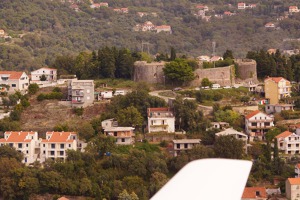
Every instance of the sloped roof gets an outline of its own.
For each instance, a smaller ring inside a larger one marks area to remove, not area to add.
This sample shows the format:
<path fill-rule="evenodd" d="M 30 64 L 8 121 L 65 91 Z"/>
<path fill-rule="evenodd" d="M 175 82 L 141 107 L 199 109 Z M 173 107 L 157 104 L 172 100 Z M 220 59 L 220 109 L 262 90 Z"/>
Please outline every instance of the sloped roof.
<path fill-rule="evenodd" d="M 151 112 L 165 111 L 170 111 L 170 109 L 166 107 L 161 107 L 157 108 L 148 108 L 148 111 Z"/>
<path fill-rule="evenodd" d="M 291 135 L 292 133 L 293 132 L 285 131 L 275 137 L 278 139 L 281 138 L 285 138 Z"/>
<path fill-rule="evenodd" d="M 46 142 L 59 143 L 72 143 L 74 140 L 69 136 L 74 135 L 76 135 L 76 132 L 47 132 L 46 135 L 46 137 L 50 136 L 50 137 L 48 140 L 47 138 L 42 140 L 42 142 Z"/>
<path fill-rule="evenodd" d="M 255 111 L 254 111 L 250 113 L 246 116 L 246 119 L 249 119 L 254 116 L 258 114 L 258 113 L 262 113 L 258 110 L 257 110 Z"/>
<path fill-rule="evenodd" d="M 8 135 L 8 138 L 4 139 L 6 138 L 1 138 L 0 141 L 1 142 L 14 143 L 21 142 L 19 143 L 24 142 L 29 142 L 33 139 L 26 137 L 29 136 L 27 135 L 34 136 L 35 132 L 25 132 L 19 131 L 21 132 L 5 132 L 5 135 Z"/>
<path fill-rule="evenodd" d="M 274 81 L 276 83 L 281 82 L 279 81 L 284 80 L 288 81 L 282 77 L 269 77 L 264 80 L 265 81 L 271 80 Z"/>
<path fill-rule="evenodd" d="M 257 198 L 257 197 L 263 198 L 267 198 L 266 188 L 262 187 L 245 187 L 242 197 L 243 198 Z M 257 195 L 256 196 L 257 192 L 259 192 L 259 193 L 258 197 Z"/>
<path fill-rule="evenodd" d="M 288 182 L 292 185 L 300 185 L 300 178 L 288 178 Z"/>
<path fill-rule="evenodd" d="M 9 78 L 10 79 L 17 79 L 17 80 L 21 78 L 21 77 L 24 72 L 16 71 L 0 71 L 0 75 L 10 75 Z"/>

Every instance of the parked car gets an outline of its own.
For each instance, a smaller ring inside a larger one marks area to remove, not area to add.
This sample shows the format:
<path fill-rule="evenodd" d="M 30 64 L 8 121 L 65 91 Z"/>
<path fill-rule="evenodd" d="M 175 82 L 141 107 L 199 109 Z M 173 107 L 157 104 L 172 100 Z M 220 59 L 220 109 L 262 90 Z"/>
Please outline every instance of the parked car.
<path fill-rule="evenodd" d="M 227 89 L 231 88 L 231 86 L 224 86 L 223 89 Z"/>
<path fill-rule="evenodd" d="M 173 91 L 179 91 L 184 90 L 182 88 L 178 87 L 176 88 L 174 88 Z"/>

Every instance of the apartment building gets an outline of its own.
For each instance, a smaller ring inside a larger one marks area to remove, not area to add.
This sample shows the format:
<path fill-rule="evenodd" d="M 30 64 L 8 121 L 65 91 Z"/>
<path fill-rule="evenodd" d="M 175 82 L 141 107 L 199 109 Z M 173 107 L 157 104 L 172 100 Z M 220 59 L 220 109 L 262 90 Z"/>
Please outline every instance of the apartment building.
<path fill-rule="evenodd" d="M 286 131 L 276 136 L 278 149 L 286 154 L 299 154 L 300 148 L 300 136 L 288 131 Z"/>
<path fill-rule="evenodd" d="M 14 148 L 18 151 L 24 154 L 24 158 L 21 163 L 25 163 L 27 165 L 28 165 L 34 162 L 38 159 L 38 152 L 39 146 L 38 133 L 36 132 L 23 132 L 21 131 L 19 132 L 8 131 L 4 133 L 4 138 L 0 138 L 0 146 L 7 145 Z"/>
<path fill-rule="evenodd" d="M 116 138 L 116 144 L 124 145 L 128 145 L 133 144 L 134 140 L 133 137 L 134 135 L 133 130 L 134 132 L 134 128 L 130 127 L 106 127 L 104 130 L 104 134 L 108 136 L 114 136 L 112 137 Z"/>
<path fill-rule="evenodd" d="M 251 137 L 255 137 L 258 139 L 264 139 L 264 134 L 270 129 L 274 126 L 274 121 L 273 117 L 268 116 L 267 114 L 263 113 L 258 110 L 256 110 L 245 116 L 245 123 L 246 133 Z"/>
<path fill-rule="evenodd" d="M 180 152 L 186 151 L 191 149 L 196 145 L 200 144 L 201 140 L 199 139 L 177 139 L 179 140 L 175 140 L 171 141 L 173 142 L 173 155 L 176 156 L 180 154 Z"/>
<path fill-rule="evenodd" d="M 172 111 L 171 112 L 170 108 L 149 108 L 147 109 L 148 119 L 148 131 L 149 133 L 154 132 L 166 132 L 170 133 L 175 132 L 175 118 Z"/>
<path fill-rule="evenodd" d="M 25 72 L 15 71 L 0 71 L 0 85 L 7 85 L 8 87 L 8 88 L 7 92 L 12 93 L 16 92 L 17 91 L 26 92 L 28 88 L 29 84 L 29 78 Z"/>
<path fill-rule="evenodd" d="M 86 107 L 94 103 L 94 81 L 92 80 L 74 80 L 74 79 L 68 81 L 68 98 L 71 102 L 72 107 Z"/>
<path fill-rule="evenodd" d="M 55 159 L 59 159 L 64 160 L 67 158 L 66 151 L 69 150 L 77 150 L 77 139 L 78 141 L 77 134 L 74 132 L 47 132 L 46 135 L 46 139 L 42 139 L 40 142 L 40 162 L 44 162 L 46 159 L 50 158 L 54 160 Z"/>
<path fill-rule="evenodd" d="M 52 81 L 57 81 L 57 69 L 44 67 L 42 68 L 41 68 L 37 70 L 31 72 L 31 81 L 36 82 L 41 81 L 41 77 L 44 75 L 46 79 L 45 81 L 49 81 L 54 82 Z"/>
<path fill-rule="evenodd" d="M 265 99 L 266 98 L 270 100 L 269 103 L 272 104 L 278 104 L 280 100 L 286 97 L 289 97 L 291 93 L 291 82 L 281 77 L 269 77 L 264 80 Z"/>

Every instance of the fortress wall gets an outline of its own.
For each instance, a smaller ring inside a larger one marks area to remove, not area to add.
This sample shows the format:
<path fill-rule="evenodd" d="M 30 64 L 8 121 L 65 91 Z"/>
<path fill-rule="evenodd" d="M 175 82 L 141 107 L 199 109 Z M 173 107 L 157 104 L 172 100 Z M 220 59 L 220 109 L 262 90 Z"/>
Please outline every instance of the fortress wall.
<path fill-rule="evenodd" d="M 239 78 L 243 80 L 252 81 L 257 82 L 257 64 L 255 60 L 249 59 L 236 59 L 235 62 L 236 63 L 238 64 L 238 69 L 237 73 L 238 77 L 236 78 Z"/>
<path fill-rule="evenodd" d="M 149 83 L 159 83 L 163 84 L 165 79 L 163 69 L 165 65 L 165 62 L 158 62 L 148 63 L 144 61 L 136 61 L 134 65 L 134 81 L 138 82 L 143 81 Z"/>
<path fill-rule="evenodd" d="M 223 67 L 204 69 L 199 69 L 195 70 L 195 74 L 196 78 L 191 82 L 191 86 L 200 86 L 203 78 L 208 78 L 211 82 L 220 84 L 222 86 L 232 85 L 235 83 L 233 75 L 232 75 L 234 70 L 234 66 L 229 66 L 227 67 Z"/>

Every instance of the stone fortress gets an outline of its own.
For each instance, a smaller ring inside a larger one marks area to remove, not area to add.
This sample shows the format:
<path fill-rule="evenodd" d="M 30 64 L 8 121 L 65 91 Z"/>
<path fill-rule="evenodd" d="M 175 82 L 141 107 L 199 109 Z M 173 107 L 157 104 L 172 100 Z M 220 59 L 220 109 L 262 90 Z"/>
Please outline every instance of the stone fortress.
<path fill-rule="evenodd" d="M 228 86 L 236 84 L 236 80 L 240 80 L 242 82 L 252 82 L 256 84 L 257 80 L 256 61 L 249 59 L 234 59 L 237 66 L 236 70 L 234 65 L 223 67 L 212 68 L 204 69 L 196 69 L 194 72 L 196 78 L 189 84 L 192 86 L 199 86 L 203 78 L 208 78 L 211 82 L 220 84 L 222 86 Z M 154 83 L 164 84 L 166 80 L 164 74 L 163 69 L 165 65 L 165 62 L 156 62 L 148 63 L 145 61 L 137 61 L 134 65 L 134 81 L 138 82 L 142 81 L 153 84 Z"/>

